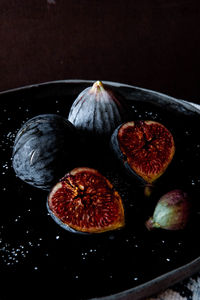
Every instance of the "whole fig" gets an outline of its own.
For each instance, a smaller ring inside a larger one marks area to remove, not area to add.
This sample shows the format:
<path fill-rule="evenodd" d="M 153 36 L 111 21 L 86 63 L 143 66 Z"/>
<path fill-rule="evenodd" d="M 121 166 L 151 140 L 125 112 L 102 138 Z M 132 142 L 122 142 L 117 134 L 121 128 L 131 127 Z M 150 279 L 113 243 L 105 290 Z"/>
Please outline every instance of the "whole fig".
<path fill-rule="evenodd" d="M 103 83 L 100 81 L 96 81 L 92 87 L 87 88 L 80 93 L 72 105 L 68 116 L 68 120 L 79 130 L 87 134 L 100 137 L 102 136 L 105 137 L 110 136 L 116 127 L 124 121 L 127 111 L 123 102 L 110 90 L 104 87 Z"/>
<path fill-rule="evenodd" d="M 156 206 L 152 218 L 151 216 L 147 222 L 146 221 L 146 226 L 150 231 L 154 228 L 159 228 L 169 230 L 177 230 L 184 229 L 188 222 L 190 214 L 191 209 L 191 206 L 188 194 L 186 192 L 177 189 L 169 192 L 161 197 L 158 202 Z"/>
<path fill-rule="evenodd" d="M 36 116 L 26 122 L 19 131 L 16 136 L 13 149 L 12 160 L 13 167 L 17 176 L 28 184 L 48 191 L 58 179 L 64 175 L 66 171 L 71 169 L 77 141 L 76 129 L 68 120 L 61 116 L 54 114 L 45 114 Z"/>

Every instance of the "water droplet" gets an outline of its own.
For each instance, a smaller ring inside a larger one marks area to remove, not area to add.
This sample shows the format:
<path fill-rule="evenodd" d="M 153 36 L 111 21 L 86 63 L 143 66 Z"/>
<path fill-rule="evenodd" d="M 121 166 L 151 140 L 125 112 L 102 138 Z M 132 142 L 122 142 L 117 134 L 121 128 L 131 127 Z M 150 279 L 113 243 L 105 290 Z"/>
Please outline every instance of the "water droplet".
<path fill-rule="evenodd" d="M 96 252 L 96 249 L 90 249 L 89 252 L 92 253 Z"/>
<path fill-rule="evenodd" d="M 20 221 L 21 217 L 22 216 L 17 216 L 19 217 L 15 218 L 14 222 L 16 222 L 16 223 Z"/>
<path fill-rule="evenodd" d="M 115 238 L 115 236 L 114 235 L 110 235 L 109 238 L 109 240 L 114 240 Z"/>
<path fill-rule="evenodd" d="M 8 162 L 5 162 L 2 166 L 2 168 L 7 170 L 9 167 L 8 166 Z"/>

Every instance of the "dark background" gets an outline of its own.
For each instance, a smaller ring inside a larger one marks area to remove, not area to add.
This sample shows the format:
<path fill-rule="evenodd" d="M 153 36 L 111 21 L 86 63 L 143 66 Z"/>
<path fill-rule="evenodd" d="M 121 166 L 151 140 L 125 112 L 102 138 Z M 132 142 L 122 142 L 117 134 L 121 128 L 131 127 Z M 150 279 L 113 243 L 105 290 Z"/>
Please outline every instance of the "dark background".
<path fill-rule="evenodd" d="M 200 1 L 184 0 L 100 0 L 0 0 L 0 91 L 35 83 L 63 79 L 94 79 L 116 81 L 134 85 L 159 91 L 177 97 L 200 103 L 199 73 L 200 65 Z"/>

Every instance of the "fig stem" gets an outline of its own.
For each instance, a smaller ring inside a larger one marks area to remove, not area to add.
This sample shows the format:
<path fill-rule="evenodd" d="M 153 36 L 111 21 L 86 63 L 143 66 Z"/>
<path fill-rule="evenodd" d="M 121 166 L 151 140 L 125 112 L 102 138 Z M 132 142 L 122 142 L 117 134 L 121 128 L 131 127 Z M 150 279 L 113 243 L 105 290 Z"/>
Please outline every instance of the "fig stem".
<path fill-rule="evenodd" d="M 99 92 L 105 89 L 104 88 L 104 87 L 102 82 L 100 81 L 96 81 L 93 85 L 91 89 L 91 92 Z"/>
<path fill-rule="evenodd" d="M 144 193 L 145 197 L 150 197 L 152 193 L 153 189 L 153 185 L 151 184 L 146 184 L 145 188 L 144 189 Z"/>
<path fill-rule="evenodd" d="M 150 217 L 145 223 L 146 228 L 150 231 L 154 229 L 155 228 L 160 228 L 160 225 L 158 223 L 154 222 L 154 221 L 153 217 Z"/>

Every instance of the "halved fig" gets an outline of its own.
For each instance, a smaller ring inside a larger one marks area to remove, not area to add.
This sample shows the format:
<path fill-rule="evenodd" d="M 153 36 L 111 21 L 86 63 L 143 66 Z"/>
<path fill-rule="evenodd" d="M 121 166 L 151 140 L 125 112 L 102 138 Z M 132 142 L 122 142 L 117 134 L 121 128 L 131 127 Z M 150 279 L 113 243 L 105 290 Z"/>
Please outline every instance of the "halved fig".
<path fill-rule="evenodd" d="M 175 146 L 173 137 L 169 130 L 163 125 L 155 121 L 146 120 L 148 121 L 133 121 L 125 123 L 121 125 L 116 129 L 112 135 L 111 140 L 111 144 L 114 151 L 129 173 L 133 174 L 140 178 L 144 182 L 150 184 L 152 183 L 162 175 L 171 162 L 175 152 Z"/>
<path fill-rule="evenodd" d="M 124 210 L 121 198 L 117 191 L 113 187 L 109 180 L 94 169 L 84 167 L 80 168 L 76 168 L 64 176 L 59 183 L 56 184 L 50 193 L 48 198 L 47 205 L 48 210 L 53 219 L 62 227 L 68 231 L 88 233 L 99 233 L 120 228 L 124 226 Z"/>

